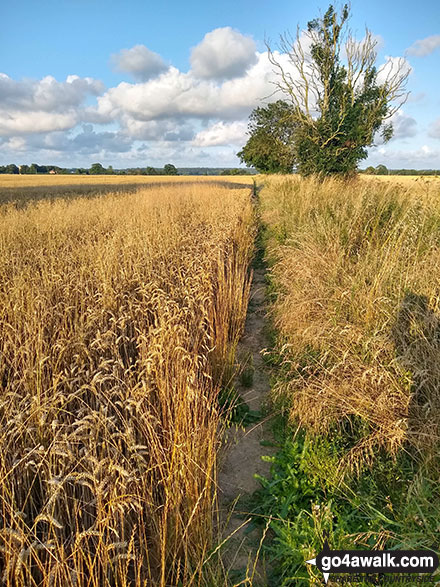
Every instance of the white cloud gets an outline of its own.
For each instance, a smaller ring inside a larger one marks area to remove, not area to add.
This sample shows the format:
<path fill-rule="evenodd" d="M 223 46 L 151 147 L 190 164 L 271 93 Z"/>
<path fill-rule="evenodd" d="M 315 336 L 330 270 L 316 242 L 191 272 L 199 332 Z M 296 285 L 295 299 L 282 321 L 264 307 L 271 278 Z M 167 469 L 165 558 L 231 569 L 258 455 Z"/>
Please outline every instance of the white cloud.
<path fill-rule="evenodd" d="M 366 42 L 370 43 L 372 41 L 374 45 L 374 50 L 377 52 L 384 48 L 385 44 L 384 38 L 379 34 L 374 34 L 369 31 L 368 37 L 366 33 L 362 39 L 357 39 L 354 37 L 350 36 L 348 40 L 348 44 L 352 53 L 355 49 L 360 52 L 367 47 Z M 304 39 L 307 39 L 307 44 L 308 54 L 310 57 L 310 44 L 311 46 L 310 38 L 303 34 L 302 34 L 300 39 L 303 46 L 304 44 Z M 345 44 L 341 46 L 341 54 L 344 60 L 348 59 L 347 58 L 347 48 Z"/>
<path fill-rule="evenodd" d="M 210 127 L 199 132 L 194 139 L 193 144 L 204 147 L 218 145 L 228 145 L 232 144 L 237 145 L 242 145 L 246 140 L 247 123 L 242 121 L 227 123 L 221 122 L 216 123 Z"/>
<path fill-rule="evenodd" d="M 138 140 L 163 141 L 190 141 L 194 136 L 195 132 L 192 124 L 180 119 L 166 119 L 146 121 L 140 121 L 128 116 L 122 116 L 121 121 L 121 128 L 125 136 Z"/>
<path fill-rule="evenodd" d="M 438 139 L 440 139 L 440 118 L 439 118 L 430 125 L 428 133 L 430 137 Z"/>
<path fill-rule="evenodd" d="M 168 71 L 156 78 L 144 83 L 131 84 L 124 82 L 111 89 L 103 96 L 98 99 L 98 113 L 111 119 L 116 118 L 123 114 L 130 116 L 138 120 L 145 121 L 153 120 L 162 116 L 173 116 L 180 113 L 196 114 L 198 108 L 190 105 L 198 96 L 193 82 L 188 74 L 184 74 L 172 66 Z"/>
<path fill-rule="evenodd" d="M 413 69 L 409 62 L 403 57 L 397 57 L 387 56 L 384 64 L 378 68 L 377 79 L 378 83 L 382 84 L 389 80 L 397 74 L 402 75 L 408 74 L 408 75 L 412 73 Z"/>
<path fill-rule="evenodd" d="M 140 44 L 128 49 L 122 49 L 119 53 L 112 55 L 111 60 L 117 70 L 131 74 L 136 79 L 144 81 L 156 76 L 166 70 L 169 67 L 160 55 L 150 50 L 145 46 Z"/>
<path fill-rule="evenodd" d="M 0 111 L 0 133 L 5 136 L 17 134 L 38 133 L 69 129 L 74 127 L 78 122 L 78 117 L 75 112 L 59 113 L 50 113 L 42 111 L 23 112 L 11 111 Z"/>
<path fill-rule="evenodd" d="M 391 168 L 434 169 L 440 168 L 440 150 L 432 148 L 430 145 L 424 144 L 418 148 L 410 150 L 396 149 L 387 146 L 372 150 L 368 159 L 365 165 L 375 165 L 382 163 Z"/>
<path fill-rule="evenodd" d="M 82 127 L 82 132 L 65 142 L 64 148 L 67 150 L 82 153 L 95 153 L 99 151 L 106 151 L 112 153 L 120 153 L 129 151 L 131 149 L 132 141 L 129 137 L 125 136 L 120 132 L 106 131 L 96 132 L 91 124 L 84 124 Z"/>
<path fill-rule="evenodd" d="M 43 151 L 54 153 L 69 153 L 77 155 L 85 155 L 103 153 L 121 153 L 129 151 L 131 149 L 133 141 L 119 132 L 108 131 L 96 132 L 91 124 L 85 124 L 81 126 L 80 132 L 74 135 L 72 132 L 57 131 L 46 134 L 36 134 L 25 137 L 12 137 L 8 140 L 7 145 L 10 150 L 26 152 Z"/>
<path fill-rule="evenodd" d="M 19 152 L 22 151 L 26 151 L 28 146 L 27 143 L 26 139 L 23 137 L 9 137 L 11 138 L 5 140 L 3 144 L 6 153 L 6 149 L 13 151 Z"/>
<path fill-rule="evenodd" d="M 58 82 L 53 76 L 47 76 L 40 80 L 27 80 L 17 81 L 0 72 L 0 108 L 11 108 L 16 111 L 24 110 L 29 111 L 63 112 L 66 108 L 79 106 L 83 102 L 87 95 L 98 95 L 104 91 L 104 85 L 99 81 L 89 77 L 81 78 L 75 75 L 69 75 L 64 82 Z"/>
<path fill-rule="evenodd" d="M 214 30 L 206 34 L 203 40 L 192 51 L 190 60 L 193 72 L 195 76 L 203 79 L 231 79 L 243 75 L 248 68 L 257 62 L 256 50 L 256 45 L 252 38 L 244 35 L 230 27 L 222 27 Z"/>
<path fill-rule="evenodd" d="M 415 103 L 423 101 L 426 97 L 426 94 L 423 92 L 419 92 L 415 93 L 411 92 L 409 96 L 408 95 L 407 103 Z"/>
<path fill-rule="evenodd" d="M 247 118 L 252 109 L 273 93 L 274 87 L 271 83 L 275 78 L 266 53 L 259 53 L 255 64 L 240 78 L 217 82 L 213 80 L 202 80 L 194 76 L 193 72 L 183 73 L 173 67 L 156 78 L 144 83 L 131 84 L 124 82 L 99 97 L 96 115 L 104 120 L 114 120 L 123 118 L 127 127 L 129 118 L 144 122 L 161 119 L 178 118 L 238 120 Z"/>
<path fill-rule="evenodd" d="M 378 51 L 379 51 L 385 47 L 385 41 L 383 37 L 379 34 L 372 34 L 372 38 L 375 43 L 375 50 Z"/>
<path fill-rule="evenodd" d="M 415 56 L 420 57 L 428 55 L 432 53 L 436 49 L 440 47 L 440 35 L 433 35 L 417 41 L 407 49 L 407 54 Z"/>
<path fill-rule="evenodd" d="M 4 74 L 0 74 L 0 133 L 5 136 L 26 133 L 37 133 L 64 130 L 74 127 L 82 118 L 82 104 L 88 95 L 97 95 L 104 90 L 103 84 L 97 80 L 90 78 L 81 78 L 75 75 L 68 76 L 64 82 L 59 82 L 51 76 L 47 76 L 40 80 L 27 80 L 17 81 Z"/>
<path fill-rule="evenodd" d="M 398 139 L 413 137 L 417 134 L 417 121 L 412 117 L 405 114 L 402 110 L 398 110 L 390 120 L 393 125 L 394 131 L 393 135 L 393 139 Z"/>

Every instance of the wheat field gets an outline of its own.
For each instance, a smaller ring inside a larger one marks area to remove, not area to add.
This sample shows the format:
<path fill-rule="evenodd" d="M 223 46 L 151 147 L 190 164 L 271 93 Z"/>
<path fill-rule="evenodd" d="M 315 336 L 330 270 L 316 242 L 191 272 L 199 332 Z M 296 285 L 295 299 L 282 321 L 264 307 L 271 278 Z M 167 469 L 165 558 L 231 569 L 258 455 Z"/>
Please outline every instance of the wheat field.
<path fill-rule="evenodd" d="M 239 183 L 252 185 L 252 178 L 248 176 L 168 176 L 160 175 L 156 176 L 134 175 L 88 175 L 66 174 L 0 174 L 0 188 L 11 187 L 19 188 L 29 186 L 33 187 L 44 186 L 91 185 L 104 183 L 119 186 L 132 183 L 139 184 L 148 184 L 167 183 L 172 184 L 185 182 L 200 183 L 216 181 Z"/>
<path fill-rule="evenodd" d="M 97 198 L 41 201 L 18 210 L 13 204 L 0 207 L 0 424 L 0 561 L 2 584 L 20 587 L 39 586 L 190 585 L 221 584 L 217 569 L 211 569 L 216 495 L 216 461 L 223 425 L 217 395 L 233 368 L 234 350 L 243 328 L 248 299 L 254 227 L 250 190 L 204 185 L 203 179 L 195 185 L 161 186 L 128 194 L 116 193 Z M 44 179 L 61 185 L 65 178 L 57 176 Z"/>
<path fill-rule="evenodd" d="M 403 187 L 408 187 L 408 185 L 413 185 L 417 188 L 417 184 L 431 184 L 429 183 L 437 184 L 437 187 L 440 186 L 440 178 L 436 175 L 392 175 L 394 174 L 386 175 L 373 175 L 363 174 L 361 177 L 363 181 L 390 182 L 397 184 L 399 184 Z"/>
<path fill-rule="evenodd" d="M 129 175 L 77 175 L 73 174 L 57 175 L 42 174 L 38 175 L 17 175 L 0 174 L 0 205 L 13 204 L 17 207 L 26 207 L 30 202 L 83 197 L 93 198 L 102 195 L 118 193 L 135 193 L 141 188 L 167 187 L 171 189 L 177 189 L 181 186 L 195 185 L 240 187 L 245 186 L 253 187 L 253 179 L 248 176 L 155 176 Z"/>

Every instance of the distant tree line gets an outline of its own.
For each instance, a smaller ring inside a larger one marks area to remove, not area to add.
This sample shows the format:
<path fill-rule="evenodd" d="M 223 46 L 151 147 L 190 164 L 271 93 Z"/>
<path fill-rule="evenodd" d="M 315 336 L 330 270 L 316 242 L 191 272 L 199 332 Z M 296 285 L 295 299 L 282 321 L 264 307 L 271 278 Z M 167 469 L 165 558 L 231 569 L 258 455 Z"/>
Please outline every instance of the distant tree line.
<path fill-rule="evenodd" d="M 184 168 L 179 168 L 179 174 L 182 175 L 208 176 L 229 175 L 252 175 L 257 173 L 256 169 L 251 167 L 243 168 L 222 168 L 214 167 L 186 167 Z"/>
<path fill-rule="evenodd" d="M 156 168 L 149 166 L 144 168 L 140 167 L 115 170 L 110 166 L 108 169 L 103 168 L 100 163 L 94 163 L 89 170 L 89 174 L 95 175 L 98 174 L 106 174 L 129 175 L 178 175 L 178 171 L 176 167 L 172 164 L 168 163 L 162 168 Z"/>
<path fill-rule="evenodd" d="M 0 173 L 3 174 L 18 174 L 19 172 L 19 168 L 14 164 L 8 164 L 10 165 L 0 166 Z"/>
<path fill-rule="evenodd" d="M 250 175 L 251 173 L 249 170 L 241 168 L 233 168 L 231 169 L 225 169 L 219 174 L 222 175 L 231 175 L 235 176 L 242 175 Z"/>
<path fill-rule="evenodd" d="M 404 176 L 408 175 L 433 176 L 440 175 L 440 170 L 430 169 L 423 170 L 411 169 L 389 169 L 384 165 L 382 164 L 375 167 L 370 166 L 365 169 L 361 169 L 360 172 L 361 173 L 369 175 L 400 175 Z"/>
<path fill-rule="evenodd" d="M 0 174 L 45 174 L 49 173 L 53 171 L 57 173 L 69 173 L 70 171 L 53 165 L 47 166 L 34 163 L 30 165 L 24 165 L 18 166 L 15 164 L 11 164 L 3 166 L 0 166 Z"/>
<path fill-rule="evenodd" d="M 172 164 L 168 163 L 163 168 L 145 167 L 131 168 L 118 170 L 114 170 L 111 165 L 105 169 L 101 163 L 93 163 L 90 168 L 64 168 L 52 165 L 40 165 L 33 163 L 34 164 L 17 166 L 16 164 L 11 164 L 0 167 L 0 174 L 51 174 L 49 173 L 64 174 L 95 175 L 178 175 L 178 169 Z"/>
<path fill-rule="evenodd" d="M 107 169 L 100 163 L 93 163 L 90 168 L 64 168 L 53 165 L 40 165 L 33 163 L 34 164 L 17 166 L 16 164 L 12 164 L 0 166 L 0 174 L 47 174 L 51 173 L 62 174 L 93 175 L 179 175 L 246 175 L 255 174 L 256 170 L 252 168 L 214 168 L 206 167 L 182 168 L 178 169 L 173 165 L 169 163 L 162 168 L 156 168 L 151 166 L 120 169 L 114 169 L 110 165 Z"/>

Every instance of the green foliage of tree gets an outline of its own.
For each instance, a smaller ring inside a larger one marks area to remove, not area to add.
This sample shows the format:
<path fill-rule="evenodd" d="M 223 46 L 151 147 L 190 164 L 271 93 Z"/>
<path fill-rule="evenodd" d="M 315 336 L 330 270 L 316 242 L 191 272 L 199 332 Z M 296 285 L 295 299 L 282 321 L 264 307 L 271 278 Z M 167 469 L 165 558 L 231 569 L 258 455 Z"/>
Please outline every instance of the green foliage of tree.
<path fill-rule="evenodd" d="M 256 169 L 261 173 L 291 173 L 294 165 L 293 139 L 294 133 L 294 127 L 290 105 L 284 101 L 280 100 L 263 107 L 257 107 L 250 115 L 248 130 L 250 137 L 244 147 L 237 155 L 243 163 Z"/>
<path fill-rule="evenodd" d="M 388 175 L 389 173 L 388 169 L 385 165 L 381 164 L 382 165 L 378 165 L 375 169 L 375 175 Z"/>
<path fill-rule="evenodd" d="M 105 168 L 99 163 L 93 163 L 90 168 L 89 173 L 94 175 L 95 174 L 105 174 L 106 172 Z"/>
<path fill-rule="evenodd" d="M 169 163 L 165 165 L 163 169 L 163 174 L 166 175 L 178 175 L 178 173 L 177 168 L 173 165 Z"/>
<path fill-rule="evenodd" d="M 0 166 L 0 174 L 18 174 L 19 172 L 19 168 L 14 164 L 8 164 L 10 165 Z"/>
<path fill-rule="evenodd" d="M 149 166 L 145 169 L 145 174 L 148 175 L 157 175 L 159 174 L 157 170 L 153 167 Z"/>
<path fill-rule="evenodd" d="M 356 170 L 359 162 L 367 157 L 367 147 L 372 145 L 378 132 L 386 143 L 392 136 L 392 126 L 385 123 L 403 103 L 407 95 L 404 89 L 410 71 L 403 60 L 394 60 L 387 64 L 382 71 L 378 71 L 375 65 L 377 54 L 375 49 L 377 42 L 367 28 L 363 41 L 359 42 L 352 38 L 346 27 L 350 9 L 345 5 L 339 14 L 331 5 L 323 16 L 308 22 L 307 30 L 300 34 L 299 28 L 295 37 L 288 35 L 281 36 L 280 50 L 287 55 L 289 65 L 280 62 L 278 54 L 268 47 L 270 60 L 278 74 L 276 85 L 289 99 L 291 112 L 290 123 L 294 129 L 293 151 L 297 169 L 303 175 L 317 174 L 328 175 L 335 174 L 350 175 Z"/>

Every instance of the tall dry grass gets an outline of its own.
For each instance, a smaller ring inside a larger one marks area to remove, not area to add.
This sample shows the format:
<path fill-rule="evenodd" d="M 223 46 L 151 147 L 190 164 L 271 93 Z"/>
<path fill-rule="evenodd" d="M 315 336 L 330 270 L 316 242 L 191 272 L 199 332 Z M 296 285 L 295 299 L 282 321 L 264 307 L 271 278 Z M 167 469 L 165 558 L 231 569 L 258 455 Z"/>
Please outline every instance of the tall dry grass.
<path fill-rule="evenodd" d="M 280 351 L 285 372 L 276 389 L 276 397 L 288 403 L 291 420 L 314 432 L 328 434 L 336 425 L 347 439 L 347 451 L 340 464 L 341 473 L 373 464 L 377 451 L 384 450 L 394 455 L 402 446 L 415 452 L 428 470 L 438 471 L 438 444 L 440 433 L 440 187 L 437 182 L 397 184 L 361 179 L 350 184 L 329 180 L 322 182 L 294 178 L 271 180 L 262 192 L 263 217 L 269 229 L 268 253 L 274 263 L 272 275 L 278 295 L 274 310 L 274 324 L 281 334 Z"/>
<path fill-rule="evenodd" d="M 199 585 L 209 582 L 208 553 L 212 545 L 216 476 L 216 456 L 222 428 L 217 398 L 222 378 L 227 374 L 244 321 L 249 292 L 249 266 L 253 236 L 253 222 L 249 191 L 199 186 L 164 188 L 88 200 L 41 202 L 20 211 L 10 206 L 0 208 L 0 524 L 1 583 L 12 586 Z"/>

